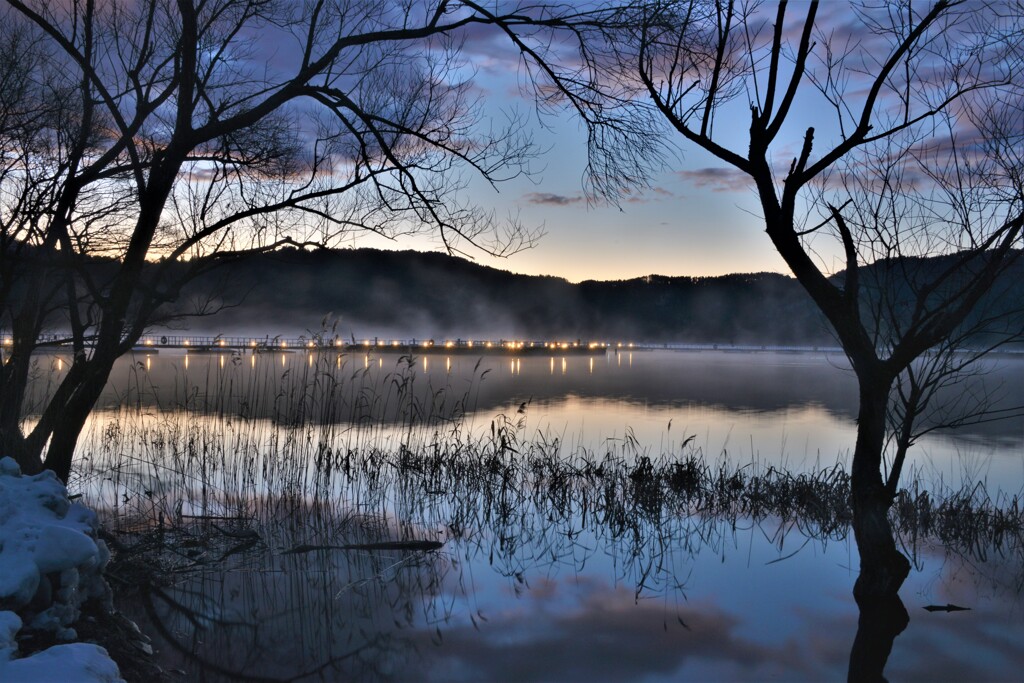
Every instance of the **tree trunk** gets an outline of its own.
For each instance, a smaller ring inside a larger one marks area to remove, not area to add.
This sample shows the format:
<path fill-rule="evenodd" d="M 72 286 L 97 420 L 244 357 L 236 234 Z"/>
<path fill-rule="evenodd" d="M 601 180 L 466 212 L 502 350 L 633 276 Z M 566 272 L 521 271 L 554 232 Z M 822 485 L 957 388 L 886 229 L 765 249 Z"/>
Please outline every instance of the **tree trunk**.
<path fill-rule="evenodd" d="M 35 474 L 42 470 L 42 462 L 38 453 L 33 452 L 29 449 L 21 432 L 19 421 L 16 416 L 11 420 L 5 414 L 1 420 L 2 424 L 0 428 L 0 457 L 12 457 L 18 464 L 22 472 L 26 474 Z"/>
<path fill-rule="evenodd" d="M 73 461 L 75 449 L 78 439 L 90 414 L 101 394 L 117 356 L 112 356 L 109 360 L 101 361 L 94 357 L 88 362 L 96 364 L 88 370 L 69 400 L 65 403 L 59 423 L 54 426 L 43 465 L 45 469 L 53 470 L 61 481 L 67 482 Z"/>
<path fill-rule="evenodd" d="M 47 450 L 44 468 L 53 470 L 60 480 L 66 483 L 70 475 L 76 444 L 90 412 L 90 408 L 79 407 L 72 411 L 68 411 L 66 420 L 62 421 L 61 425 L 55 429 Z"/>
<path fill-rule="evenodd" d="M 31 356 L 26 355 L 20 350 L 8 359 L 2 383 L 0 383 L 0 445 L 0 457 L 10 456 L 17 461 L 22 472 L 33 475 L 42 469 L 42 460 L 39 452 L 30 448 L 22 431 L 22 413 L 31 362 Z"/>
<path fill-rule="evenodd" d="M 869 601 L 860 607 L 860 612 L 857 633 L 851 651 L 848 672 L 848 683 L 870 682 L 875 683 L 885 681 L 884 668 L 892 649 L 895 638 L 904 630 L 909 622 L 909 615 L 898 595 Z"/>
<path fill-rule="evenodd" d="M 869 602 L 880 599 L 890 599 L 895 596 L 909 572 L 911 564 L 897 549 L 888 517 L 891 500 L 886 491 L 881 472 L 885 434 L 887 402 L 891 382 L 886 382 L 879 372 L 859 372 L 860 398 L 857 439 L 852 469 L 853 526 L 861 563 L 859 575 L 854 587 L 854 596 L 862 608 Z"/>

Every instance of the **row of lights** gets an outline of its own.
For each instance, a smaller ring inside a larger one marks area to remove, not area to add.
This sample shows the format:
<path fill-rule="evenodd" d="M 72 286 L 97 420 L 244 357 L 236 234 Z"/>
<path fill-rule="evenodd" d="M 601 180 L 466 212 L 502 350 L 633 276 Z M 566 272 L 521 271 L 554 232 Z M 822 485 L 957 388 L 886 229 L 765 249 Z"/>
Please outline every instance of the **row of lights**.
<path fill-rule="evenodd" d="M 579 348 L 579 342 L 545 342 L 544 347 L 550 349 L 558 349 Z M 397 340 L 381 341 L 363 340 L 363 346 L 385 346 L 398 347 L 405 344 Z M 515 349 L 521 349 L 527 346 L 531 348 L 535 347 L 535 342 L 510 341 L 503 344 L 504 348 Z M 612 344 L 605 342 L 590 342 L 587 347 L 591 349 L 602 348 L 610 348 Z M 634 348 L 634 344 L 620 342 L 615 344 L 615 348 Z M 434 346 L 434 340 L 422 341 L 422 347 L 427 348 Z M 452 348 L 456 346 L 456 342 L 448 340 L 444 342 L 445 348 Z M 223 339 L 215 341 L 219 347 L 227 347 L 227 342 Z M 313 341 L 307 341 L 306 348 L 316 348 L 317 344 Z M 142 342 L 146 346 L 154 346 L 154 340 L 147 339 Z M 476 342 L 469 340 L 465 342 L 466 348 L 473 348 Z M 247 346 L 254 348 L 258 346 L 258 341 L 250 340 Z M 283 340 L 277 345 L 281 348 L 288 348 L 288 342 Z M 482 344 L 487 348 L 492 348 L 495 344 L 489 340 Z M 183 346 L 189 347 L 192 343 L 188 338 L 181 342 Z M 343 341 L 335 340 L 332 346 L 339 347 L 343 346 Z M 8 346 L 13 344 L 12 338 L 6 338 L 3 343 Z"/>

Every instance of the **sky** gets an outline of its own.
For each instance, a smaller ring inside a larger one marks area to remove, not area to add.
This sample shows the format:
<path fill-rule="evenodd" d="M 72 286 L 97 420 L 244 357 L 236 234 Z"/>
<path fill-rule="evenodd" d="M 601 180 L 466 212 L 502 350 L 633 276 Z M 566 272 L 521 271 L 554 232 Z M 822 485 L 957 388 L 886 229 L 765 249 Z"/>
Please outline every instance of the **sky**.
<path fill-rule="evenodd" d="M 473 24 L 463 34 L 464 75 L 482 103 L 484 129 L 491 118 L 500 125 L 510 109 L 523 118 L 543 153 L 534 161 L 532 174 L 493 186 L 473 175 L 460 198 L 499 217 L 512 216 L 526 228 L 545 233 L 534 247 L 503 259 L 466 247 L 464 254 L 483 264 L 523 274 L 560 276 L 571 281 L 628 279 L 653 274 L 672 276 L 711 276 L 731 273 L 788 272 L 765 233 L 757 198 L 746 177 L 671 131 L 666 131 L 666 166 L 615 204 L 585 195 L 586 134 L 574 113 L 568 111 L 537 117 L 532 99 L 519 87 L 522 56 L 500 29 Z M 852 109 L 844 115 L 848 124 L 865 92 L 864 85 L 889 50 L 884 38 L 869 30 L 845 0 L 824 2 L 818 14 L 815 57 L 825 55 L 824 44 L 850 53 L 847 89 Z M 227 79 L 265 71 L 286 78 L 301 57 L 303 35 L 286 36 L 292 29 L 268 29 L 254 21 L 250 33 L 234 41 L 223 62 Z M 772 149 L 777 183 L 797 153 L 808 126 L 815 127 L 815 156 L 840 134 L 835 113 L 805 78 L 788 120 Z M 736 98 L 715 120 L 716 142 L 744 156 L 748 147 L 749 106 L 765 88 L 763 82 L 750 89 L 737 88 Z M 329 75 L 331 84 L 343 83 L 373 108 L 377 99 L 372 76 L 364 78 L 368 51 L 355 47 Z M 444 249 L 436 233 L 390 240 L 358 231 L 345 236 L 344 246 L 432 250 Z M 826 244 L 828 228 L 810 237 L 820 269 L 832 274 L 844 268 L 835 244 Z M 297 138 L 319 129 L 326 106 L 305 110 L 296 106 Z M 797 39 L 808 3 L 792 3 L 783 31 L 789 45 Z M 876 3 L 864 2 L 882 23 L 901 16 L 896 3 Z M 378 73 L 402 95 L 419 93 L 415 79 L 410 86 L 386 69 Z M 761 44 L 771 35 L 775 4 L 763 5 Z M 195 198 L 181 194 L 183 208 L 207 190 L 205 169 L 197 169 Z M 339 168 L 344 168 L 353 151 L 338 143 Z M 227 199 L 210 204 L 229 215 L 232 204 Z M 928 62 L 914 82 L 926 77 L 933 63 Z M 452 137 L 463 140 L 457 116 Z M 579 8 L 592 0 L 580 0 L 566 5 Z M 908 4 L 919 13 L 928 2 Z M 407 214 L 387 213 L 398 223 Z M 434 55 L 430 46 L 414 56 Z M 212 221 L 203 209 L 198 221 Z M 332 143 L 344 137 L 324 134 Z M 809 224 L 818 223 L 818 216 L 811 214 Z M 367 224 L 361 214 L 352 221 Z"/>
<path fill-rule="evenodd" d="M 532 175 L 492 187 L 481 181 L 470 182 L 466 196 L 475 204 L 500 216 L 515 215 L 527 228 L 541 228 L 546 235 L 532 248 L 501 260 L 473 250 L 467 254 L 483 264 L 519 273 L 560 276 L 571 281 L 628 279 L 653 274 L 672 276 L 712 276 L 730 273 L 770 272 L 789 273 L 765 232 L 757 197 L 745 176 L 669 130 L 665 168 L 648 178 L 648 186 L 638 189 L 617 204 L 590 200 L 585 194 L 586 136 L 581 124 L 570 112 L 543 117 L 544 125 L 531 125 L 537 144 L 547 151 L 538 159 Z M 856 15 L 848 1 L 823 2 L 815 24 L 815 45 L 810 68 L 821 78 L 827 44 L 830 57 L 847 60 L 838 75 L 843 95 L 839 101 L 846 133 L 857 119 L 870 82 L 891 50 L 890 35 L 865 25 L 865 18 L 885 24 L 904 20 L 894 4 L 868 3 L 865 16 Z M 517 85 L 519 55 L 502 36 L 482 30 L 465 41 L 464 53 L 474 73 L 472 83 L 493 117 L 513 108 L 534 122 L 533 105 Z M 798 153 L 808 127 L 815 128 L 812 162 L 843 137 L 834 107 L 805 79 L 771 152 L 778 183 Z M 957 29 L 929 34 L 936 42 L 927 42 L 910 97 L 914 115 L 929 109 L 950 82 L 944 68 L 959 58 L 942 39 L 957 40 Z M 751 88 L 747 87 L 715 118 L 715 141 L 745 157 L 748 146 L 749 107 L 758 96 Z M 811 236 L 810 250 L 824 273 L 836 273 L 844 268 L 840 243 L 826 229 Z M 356 238 L 354 245 L 393 248 L 439 249 L 441 245 L 427 236 L 389 243 L 380 238 Z M 791 45 L 797 43 L 808 4 L 795 2 L 787 15 L 783 34 Z M 999 71 L 984 60 L 987 56 L 967 55 L 965 64 L 986 74 Z M 921 144 L 942 146 L 950 140 L 940 128 L 926 134 Z M 855 178 L 873 167 L 856 161 L 847 169 L 838 168 L 832 178 L 848 173 Z M 770 38 L 776 5 L 764 10 L 762 41 Z M 979 136 L 971 137 L 959 121 L 957 143 L 977 148 Z M 841 185 L 831 185 L 841 191 L 829 199 L 841 205 L 848 195 Z M 819 223 L 820 217 L 812 211 L 806 217 L 808 226 Z M 912 4 L 913 12 L 925 12 L 930 3 Z M 890 105 L 901 102 L 897 95 L 882 93 Z M 890 78 L 897 92 L 902 75 L 897 71 Z M 964 16 L 970 16 L 971 5 L 964 6 Z M 905 176 L 912 185 L 919 176 Z M 872 124 L 885 125 L 875 115 Z"/>
<path fill-rule="evenodd" d="M 554 122 L 554 130 L 538 130 L 536 136 L 548 150 L 540 160 L 540 169 L 533 177 L 516 179 L 493 188 L 477 181 L 470 185 L 471 200 L 501 216 L 514 215 L 527 227 L 541 227 L 545 234 L 533 248 L 499 259 L 478 251 L 467 252 L 476 262 L 505 270 L 534 275 L 554 275 L 573 281 L 627 279 L 651 274 L 701 276 L 739 272 L 786 271 L 786 267 L 773 248 L 756 214 L 758 201 L 751 190 L 711 182 L 701 170 L 716 166 L 711 156 L 699 149 L 688 149 L 672 168 L 651 179 L 651 187 L 641 189 L 618 205 L 587 200 L 583 188 L 586 136 L 570 118 Z M 439 249 L 435 239 L 426 235 L 392 242 L 372 235 L 355 236 L 355 246 L 388 248 Z"/>
<path fill-rule="evenodd" d="M 560 276 L 571 281 L 628 279 L 653 274 L 673 276 L 704 276 L 765 271 L 789 273 L 765 233 L 755 192 L 733 169 L 698 147 L 686 143 L 673 131 L 664 137 L 669 144 L 665 170 L 649 178 L 649 187 L 639 189 L 618 204 L 589 200 L 583 191 L 586 162 L 586 133 L 572 113 L 544 117 L 542 126 L 517 84 L 519 55 L 499 35 L 486 34 L 467 40 L 464 52 L 475 73 L 472 83 L 484 100 L 486 111 L 498 118 L 512 108 L 535 123 L 530 128 L 539 147 L 547 151 L 535 162 L 533 175 L 500 184 L 497 188 L 477 180 L 470 183 L 468 197 L 478 205 L 501 216 L 515 215 L 528 228 L 542 228 L 544 236 L 533 248 L 501 259 L 473 250 L 465 254 L 481 264 L 524 274 Z M 440 249 L 437 240 L 425 235 L 391 241 L 372 235 L 354 236 L 351 241 L 356 247 Z M 833 3 L 822 9 L 818 20 L 847 25 L 847 3 Z M 797 124 L 781 135 L 782 145 L 801 141 L 806 122 L 822 127 L 822 122 L 796 115 Z M 738 135 L 725 137 L 735 150 L 745 150 L 746 110 L 730 126 Z M 790 12 L 794 26 L 806 11 L 800 4 Z M 842 267 L 827 255 L 823 267 L 831 272 Z M 815 104 L 807 105 L 809 115 Z"/>
<path fill-rule="evenodd" d="M 786 272 L 786 267 L 770 243 L 759 220 L 756 196 L 750 188 L 737 186 L 735 182 L 719 182 L 706 169 L 724 166 L 709 154 L 693 146 L 675 146 L 669 168 L 650 179 L 650 188 L 641 188 L 618 205 L 603 201 L 589 201 L 583 189 L 586 163 L 586 135 L 579 122 L 568 114 L 531 126 L 536 143 L 545 150 L 534 165 L 534 174 L 499 184 L 496 188 L 478 180 L 471 181 L 468 195 L 473 202 L 502 216 L 516 216 L 528 228 L 542 227 L 544 235 L 535 247 L 508 257 L 496 258 L 479 251 L 467 254 L 481 264 L 525 274 L 560 276 L 574 282 L 590 279 L 609 280 L 633 278 L 651 274 L 700 276 L 763 271 Z M 473 85 L 482 90 L 489 108 L 495 111 L 515 106 L 528 116 L 531 105 L 514 94 L 515 84 L 492 69 L 480 69 Z M 437 241 L 426 235 L 393 242 L 367 234 L 354 238 L 356 247 L 439 249 Z"/>
<path fill-rule="evenodd" d="M 672 276 L 712 276 L 732 273 L 789 272 L 765 232 L 758 199 L 745 176 L 665 127 L 665 165 L 615 203 L 586 195 L 587 133 L 573 111 L 537 115 L 532 97 L 522 89 L 521 53 L 499 29 L 474 24 L 461 35 L 465 65 L 454 73 L 471 82 L 470 90 L 480 97 L 483 130 L 492 119 L 500 128 L 510 110 L 522 118 L 541 152 L 532 164 L 532 173 L 493 186 L 471 173 L 459 200 L 544 233 L 534 247 L 501 259 L 466 246 L 462 254 L 483 264 L 518 273 L 559 276 L 573 282 L 635 278 L 653 274 Z M 815 156 L 839 135 L 835 113 L 805 78 L 794 107 L 772 149 L 777 183 L 797 153 L 809 125 L 815 127 Z M 853 47 L 852 69 L 869 75 L 888 51 L 854 14 L 848 1 L 823 2 L 818 15 L 816 39 L 839 49 Z M 230 77 L 262 70 L 287 78 L 301 56 L 301 34 L 294 45 L 281 29 L 267 30 L 258 22 L 224 62 Z M 743 156 L 748 148 L 749 106 L 765 86 L 750 88 L 738 88 L 733 103 L 715 116 L 715 141 Z M 443 250 L 437 233 L 391 239 L 356 230 L 344 236 L 344 246 L 400 249 Z M 377 100 L 373 77 L 362 78 L 366 51 L 359 47 L 345 57 L 353 61 L 330 75 L 331 84 L 345 83 L 372 108 Z M 844 268 L 835 243 L 827 244 L 827 229 L 813 235 L 813 251 L 821 270 L 831 274 Z M 325 107 L 295 108 L 298 137 L 318 135 Z M 808 4 L 794 2 L 783 26 L 788 43 L 796 42 Z M 426 79 L 406 81 L 386 70 L 379 72 L 399 95 L 416 94 Z M 761 46 L 771 34 L 775 4 L 767 3 L 763 8 Z M 855 110 L 866 79 L 854 74 L 846 89 Z M 884 22 L 891 14 L 892 4 L 867 2 Z M 346 168 L 348 149 L 338 142 L 339 168 Z M 199 168 L 197 197 L 206 191 L 205 178 Z M 457 116 L 452 137 L 464 141 Z M 230 214 L 230 200 L 212 203 Z M 185 210 L 195 198 L 181 195 Z M 414 56 L 434 55 L 430 46 Z M 405 216 L 391 212 L 386 215 L 398 222 Z M 818 216 L 811 214 L 809 224 L 818 223 Z M 326 140 L 344 139 L 324 133 Z M 588 0 L 568 5 L 579 8 Z M 203 210 L 199 220 L 210 220 Z M 481 138 L 467 136 L 473 144 Z"/>

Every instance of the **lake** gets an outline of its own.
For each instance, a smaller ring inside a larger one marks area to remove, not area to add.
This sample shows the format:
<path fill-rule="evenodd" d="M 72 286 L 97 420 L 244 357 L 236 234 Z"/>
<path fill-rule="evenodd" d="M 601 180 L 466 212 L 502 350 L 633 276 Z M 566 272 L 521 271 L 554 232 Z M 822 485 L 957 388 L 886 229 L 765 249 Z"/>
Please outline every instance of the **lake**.
<path fill-rule="evenodd" d="M 504 357 L 289 354 L 138 354 L 120 363 L 81 443 L 74 485 L 126 537 L 151 540 L 151 558 L 169 578 L 151 590 L 125 596 L 120 606 L 154 635 L 164 665 L 210 679 L 500 681 L 821 680 L 845 678 L 859 617 L 851 592 L 859 563 L 844 514 L 795 500 L 752 505 L 756 491 L 841 490 L 855 432 L 856 385 L 844 358 L 823 353 L 630 352 L 591 357 Z M 1009 680 L 1024 667 L 1024 562 L 1019 529 L 971 532 L 944 521 L 921 534 L 906 526 L 900 538 L 915 567 L 901 592 L 911 623 L 896 639 L 885 673 L 892 680 Z M 952 501 L 1012 510 L 1024 484 L 1024 422 L 1018 418 L 929 433 L 914 447 L 904 484 Z M 1004 406 L 1024 405 L 1024 362 L 1006 357 L 950 395 L 995 395 Z M 56 356 L 41 363 L 35 385 L 44 394 L 64 369 Z M 971 608 L 950 612 L 921 609 L 949 604 Z"/>

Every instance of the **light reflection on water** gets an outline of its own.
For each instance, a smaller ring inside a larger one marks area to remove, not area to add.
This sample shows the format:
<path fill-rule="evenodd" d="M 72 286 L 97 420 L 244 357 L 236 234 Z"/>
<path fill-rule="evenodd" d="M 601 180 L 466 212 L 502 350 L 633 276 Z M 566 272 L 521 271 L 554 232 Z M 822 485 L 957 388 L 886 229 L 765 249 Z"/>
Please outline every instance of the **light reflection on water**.
<path fill-rule="evenodd" d="M 693 434 L 707 456 L 727 455 L 735 461 L 754 460 L 798 470 L 847 462 L 855 437 L 856 385 L 844 358 L 819 354 L 742 354 L 722 352 L 626 352 L 597 356 L 531 356 L 519 357 L 420 356 L 408 367 L 397 355 L 359 354 L 363 357 L 290 353 L 238 356 L 227 354 L 187 355 L 168 353 L 126 359 L 116 368 L 101 405 L 135 404 L 173 409 L 186 405 L 201 409 L 215 403 L 218 411 L 281 419 L 279 394 L 304 394 L 310 402 L 322 399 L 304 388 L 326 372 L 336 386 L 330 397 L 337 410 L 320 418 L 341 422 L 404 422 L 399 401 L 367 401 L 366 396 L 392 392 L 396 381 L 412 380 L 403 388 L 434 411 L 450 411 L 450 417 L 466 415 L 472 428 L 486 430 L 495 414 L 508 414 L 527 401 L 527 434 L 555 438 L 599 453 L 607 443 L 633 437 L 655 455 L 668 453 Z M 1008 493 L 1024 491 L 1024 419 L 1018 418 L 964 427 L 953 433 L 929 433 L 912 449 L 910 464 L 923 476 L 956 488 L 966 476 Z M 1024 360 L 998 360 L 998 370 L 985 378 L 989 389 L 1002 397 L 1002 405 L 1024 406 Z"/>
<path fill-rule="evenodd" d="M 497 412 L 520 420 L 522 438 L 561 443 L 561 453 L 677 455 L 689 441 L 709 458 L 800 472 L 844 461 L 852 443 L 856 388 L 841 362 L 820 355 L 624 353 L 598 357 L 427 357 L 404 369 L 393 355 L 317 359 L 300 353 L 253 356 L 160 354 L 120 365 L 104 401 L 142 407 L 137 424 L 163 423 L 160 429 L 212 457 L 182 461 L 171 468 L 203 477 L 183 509 L 186 514 L 229 513 L 245 499 L 275 499 L 247 517 L 261 536 L 261 546 L 229 554 L 237 544 L 208 525 L 195 532 L 214 557 L 224 556 L 230 570 L 187 577 L 173 595 L 216 607 L 224 623 L 194 636 L 222 665 L 285 678 L 334 662 L 307 680 L 596 681 L 643 680 L 831 680 L 844 678 L 858 617 L 850 592 L 857 568 L 856 551 L 846 532 L 821 536 L 777 519 L 654 518 L 616 530 L 610 509 L 590 518 L 530 496 L 502 500 L 475 489 L 433 490 L 427 495 L 377 481 L 372 467 L 356 482 L 338 475 L 322 488 L 310 460 L 294 461 L 321 438 L 347 450 L 376 445 L 383 453 L 399 453 L 416 419 L 393 392 L 415 395 L 442 418 L 463 416 L 466 431 L 486 435 Z M 1024 570 L 1017 555 L 965 559 L 925 539 L 912 546 L 916 567 L 902 592 L 913 621 L 898 639 L 886 673 L 893 680 L 1010 678 L 1024 665 L 1024 616 L 1019 594 Z M 1005 422 L 923 439 L 914 463 L 925 479 L 956 487 L 964 475 L 987 479 L 989 488 L 1015 493 L 1022 487 L 1021 423 Z M 91 495 L 124 509 L 183 494 L 180 485 L 149 463 L 167 446 L 154 437 L 118 440 L 123 413 L 97 413 L 91 422 L 90 463 L 121 457 L 116 476 L 83 480 Z M 442 552 L 322 551 L 292 556 L 282 552 L 298 544 L 388 540 L 397 537 L 444 539 Z M 169 627 L 187 633 L 194 624 L 156 600 Z M 972 607 L 970 613 L 927 613 L 919 607 L 949 602 Z M 1011 363 L 1003 371 L 1008 387 L 1020 392 L 1022 367 Z M 328 395 L 339 409 L 315 413 Z M 268 460 L 260 453 L 272 443 L 281 451 Z M 307 374 L 308 368 L 326 366 L 336 372 Z M 317 514 L 302 506 L 326 504 Z M 198 443 L 183 438 L 197 428 Z"/>

